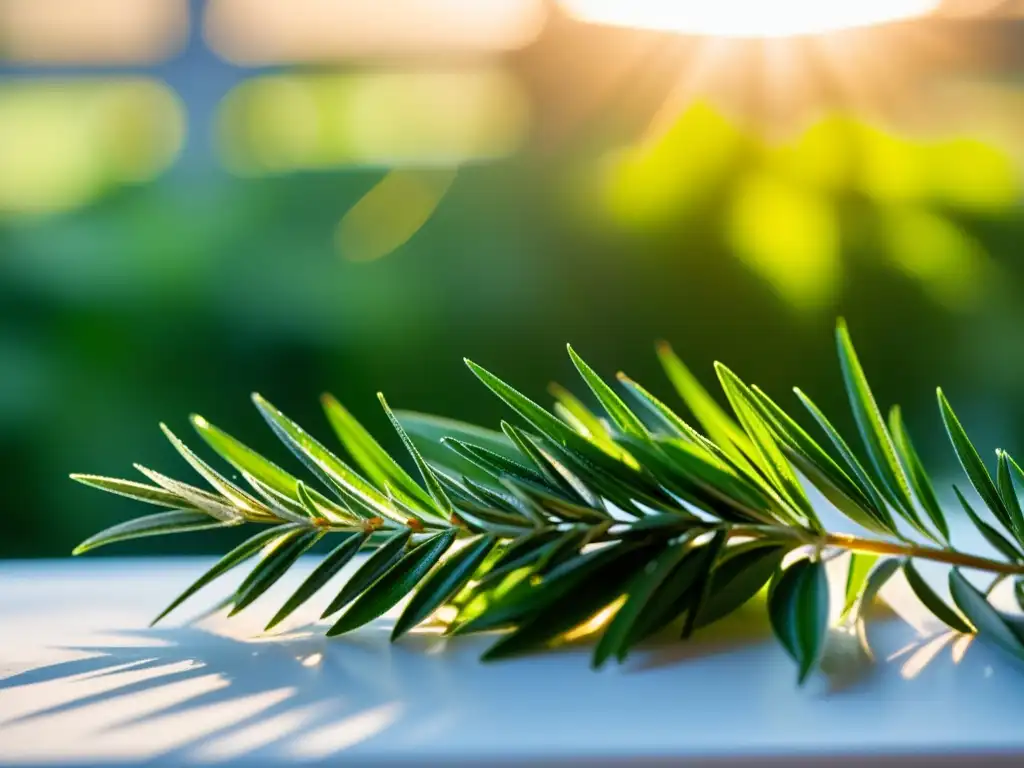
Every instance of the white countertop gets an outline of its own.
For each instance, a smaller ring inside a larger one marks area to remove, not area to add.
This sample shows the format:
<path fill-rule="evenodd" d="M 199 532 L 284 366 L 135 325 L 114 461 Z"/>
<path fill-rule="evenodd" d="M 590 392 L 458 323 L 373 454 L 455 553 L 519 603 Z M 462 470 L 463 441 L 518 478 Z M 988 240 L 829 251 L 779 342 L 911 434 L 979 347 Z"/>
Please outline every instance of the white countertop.
<path fill-rule="evenodd" d="M 346 637 L 326 640 L 323 628 L 307 624 L 334 592 L 320 594 L 270 638 L 257 629 L 316 561 L 302 561 L 271 593 L 234 620 L 210 617 L 188 627 L 179 624 L 226 594 L 233 581 L 209 587 L 161 628 L 145 629 L 150 617 L 213 562 L 205 558 L 81 560 L 0 562 L 0 764 L 275 764 L 301 762 L 428 765 L 457 763 L 554 765 L 643 764 L 770 765 L 818 764 L 825 758 L 846 758 L 838 764 L 960 765 L 1024 765 L 1024 668 L 985 644 L 916 639 L 915 631 L 897 619 L 874 624 L 871 634 L 880 662 L 840 681 L 819 676 L 803 689 L 795 687 L 795 668 L 759 621 L 740 623 L 689 643 L 639 652 L 625 666 L 592 672 L 587 645 L 486 665 L 476 659 L 490 638 L 472 637 L 449 641 L 425 631 L 389 646 L 390 616 Z"/>

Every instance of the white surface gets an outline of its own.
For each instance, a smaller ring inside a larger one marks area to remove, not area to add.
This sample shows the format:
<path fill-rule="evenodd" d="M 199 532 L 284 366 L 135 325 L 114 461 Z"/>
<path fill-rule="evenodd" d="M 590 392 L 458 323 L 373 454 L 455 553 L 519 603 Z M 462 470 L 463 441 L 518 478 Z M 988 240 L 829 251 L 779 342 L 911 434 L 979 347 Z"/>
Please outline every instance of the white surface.
<path fill-rule="evenodd" d="M 389 646 L 389 617 L 345 638 L 329 639 L 308 623 L 334 592 L 319 595 L 274 637 L 259 635 L 258 628 L 316 561 L 303 562 L 272 593 L 235 619 L 208 618 L 188 627 L 175 624 L 190 616 L 188 605 L 164 627 L 145 629 L 150 617 L 213 561 L 202 559 L 95 559 L 0 563 L 0 764 L 214 763 L 273 764 L 302 761 L 429 764 L 458 762 L 552 764 L 659 763 L 694 757 L 696 764 L 724 765 L 818 763 L 824 757 L 898 764 L 963 764 L 1024 764 L 1024 669 L 983 643 L 921 642 L 902 621 L 882 622 L 871 633 L 881 661 L 840 685 L 821 676 L 803 689 L 796 688 L 793 664 L 763 632 L 743 640 L 706 639 L 638 653 L 625 666 L 592 673 L 586 646 L 493 664 L 476 660 L 490 638 L 448 640 L 424 632 Z M 224 596 L 229 583 L 194 597 L 192 613 Z"/>

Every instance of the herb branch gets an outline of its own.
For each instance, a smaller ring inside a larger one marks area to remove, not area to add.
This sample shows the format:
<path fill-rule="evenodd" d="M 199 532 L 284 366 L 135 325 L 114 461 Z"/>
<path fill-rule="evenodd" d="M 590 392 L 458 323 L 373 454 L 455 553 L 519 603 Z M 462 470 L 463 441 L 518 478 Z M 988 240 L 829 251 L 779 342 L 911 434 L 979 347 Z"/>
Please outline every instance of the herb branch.
<path fill-rule="evenodd" d="M 718 363 L 715 368 L 730 410 L 721 407 L 666 344 L 657 348 L 665 372 L 693 416 L 695 427 L 623 373 L 617 378 L 632 407 L 572 349 L 568 354 L 601 410 L 595 413 L 567 390 L 553 385 L 554 409 L 548 411 L 470 360 L 467 366 L 517 417 L 493 430 L 417 413 L 393 413 L 382 396 L 381 403 L 416 469 L 408 473 L 332 396 L 323 397 L 325 413 L 349 459 L 339 458 L 258 394 L 252 400 L 272 430 L 305 468 L 310 478 L 301 480 L 196 415 L 191 425 L 231 470 L 230 480 L 163 427 L 170 442 L 209 488 L 200 488 L 137 466 L 149 483 L 86 475 L 71 476 L 88 485 L 165 508 L 115 526 L 84 541 L 74 553 L 144 536 L 253 524 L 261 530 L 224 556 L 157 616 L 158 621 L 211 582 L 254 558 L 254 566 L 231 597 L 229 614 L 238 613 L 267 592 L 302 555 L 324 538 L 334 545 L 268 624 L 273 628 L 317 593 L 362 550 L 369 553 L 324 611 L 330 636 L 355 630 L 407 599 L 391 639 L 443 614 L 450 634 L 502 630 L 483 658 L 490 660 L 540 649 L 599 625 L 593 665 L 624 659 L 641 642 L 674 627 L 681 638 L 730 614 L 765 589 L 773 633 L 796 663 L 801 683 L 818 667 L 829 631 L 828 559 L 849 552 L 844 623 L 862 627 L 866 610 L 885 583 L 900 571 L 919 600 L 953 631 L 977 634 L 1024 659 L 1024 636 L 1018 620 L 999 611 L 960 569 L 1015 579 L 1015 595 L 1024 595 L 1024 517 L 1016 487 L 1024 472 L 1010 454 L 997 450 L 993 476 L 939 389 L 938 404 L 952 447 L 986 511 L 978 513 L 955 485 L 953 489 L 969 521 L 1001 556 L 996 560 L 955 549 L 945 513 L 896 407 L 883 419 L 842 320 L 836 334 L 840 363 L 865 462 L 804 392 L 794 390 L 819 439 L 764 393 Z M 852 532 L 827 530 L 805 492 L 808 483 L 853 524 Z M 939 595 L 916 571 L 917 560 L 949 565 L 949 598 Z"/>

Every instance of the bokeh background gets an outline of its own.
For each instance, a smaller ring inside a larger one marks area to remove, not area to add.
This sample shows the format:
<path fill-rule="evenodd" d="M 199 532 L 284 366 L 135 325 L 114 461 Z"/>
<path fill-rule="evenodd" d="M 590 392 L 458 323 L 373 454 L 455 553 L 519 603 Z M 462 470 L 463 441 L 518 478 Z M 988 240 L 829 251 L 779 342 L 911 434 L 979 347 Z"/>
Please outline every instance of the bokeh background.
<path fill-rule="evenodd" d="M 162 419 L 183 434 L 194 411 L 288 464 L 247 399 L 255 389 L 328 442 L 317 395 L 330 389 L 394 448 L 374 393 L 383 389 L 393 405 L 495 424 L 503 410 L 460 363 L 471 356 L 545 403 L 549 380 L 575 384 L 563 347 L 568 340 L 605 375 L 622 368 L 671 401 L 651 350 L 654 340 L 666 338 L 710 385 L 716 358 L 783 399 L 794 383 L 809 391 L 840 426 L 850 427 L 832 345 L 834 317 L 845 315 L 882 404 L 901 403 L 927 463 L 941 473 L 955 469 L 933 402 L 940 382 L 981 446 L 1024 449 L 1024 3 L 987 0 L 860 0 L 856 2 L 593 0 L 0 0 L 0 557 L 60 556 L 93 531 L 140 512 L 139 506 L 72 484 L 68 471 L 130 476 L 133 460 L 176 475 L 187 469 L 156 429 Z M 224 538 L 152 539 L 109 552 L 197 552 L 221 549 Z"/>

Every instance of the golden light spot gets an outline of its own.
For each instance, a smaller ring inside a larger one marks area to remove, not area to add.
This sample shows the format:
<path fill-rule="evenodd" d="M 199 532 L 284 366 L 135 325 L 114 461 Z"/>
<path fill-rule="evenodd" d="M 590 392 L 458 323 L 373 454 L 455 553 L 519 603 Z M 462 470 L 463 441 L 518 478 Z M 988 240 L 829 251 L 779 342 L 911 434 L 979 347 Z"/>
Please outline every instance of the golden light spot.
<path fill-rule="evenodd" d="M 615 601 L 602 609 L 589 619 L 563 635 L 561 639 L 566 642 L 571 642 L 591 635 L 599 631 L 607 624 L 626 601 L 626 596 L 622 595 Z"/>
<path fill-rule="evenodd" d="M 840 235 L 835 213 L 829 203 L 819 195 L 770 175 L 756 174 L 746 178 L 735 193 L 728 225 L 728 239 L 738 257 L 776 291 L 780 297 L 797 310 L 812 311 L 829 305 L 833 300 L 841 276 Z"/>
<path fill-rule="evenodd" d="M 641 227 L 685 212 L 706 197 L 740 160 L 740 151 L 747 141 L 742 133 L 716 109 L 704 102 L 698 102 L 686 109 L 664 134 L 660 135 L 653 144 L 640 144 L 605 159 L 603 184 L 604 206 L 619 223 Z"/>
<path fill-rule="evenodd" d="M 25 79 L 0 84 L 0 213 L 35 214 L 68 210 L 87 203 L 105 191 L 121 185 L 149 181 L 166 169 L 176 157 L 184 140 L 184 112 L 175 94 L 160 82 L 144 79 L 49 81 Z"/>
<path fill-rule="evenodd" d="M 952 632 L 946 632 L 922 644 L 913 652 L 901 667 L 900 673 L 903 678 L 909 680 L 913 679 L 919 675 L 929 663 L 934 660 L 944 647 L 950 643 L 956 635 Z"/>
<path fill-rule="evenodd" d="M 260 76 L 244 82 L 226 95 L 218 114 L 219 147 L 228 166 L 238 172 L 248 174 L 355 167 L 451 168 L 465 162 L 503 157 L 517 149 L 525 135 L 529 115 L 528 102 L 519 80 L 499 66 L 479 66 L 453 70 L 370 71 L 361 73 Z"/>
<path fill-rule="evenodd" d="M 341 254 L 347 259 L 354 261 L 370 261 L 388 254 L 408 242 L 431 217 L 455 178 L 456 169 L 414 171 L 399 170 L 390 172 L 346 213 L 337 227 L 336 244 Z"/>
<path fill-rule="evenodd" d="M 987 265 L 987 256 L 980 244 L 950 220 L 922 209 L 898 209 L 885 212 L 882 219 L 882 234 L 889 257 L 896 266 L 920 282 L 923 288 L 935 302 L 951 309 L 962 310 L 975 305 L 982 295 L 982 285 Z"/>
<path fill-rule="evenodd" d="M 435 613 L 434 618 L 439 622 L 446 625 L 450 625 L 456 618 L 459 612 L 457 607 L 450 604 L 441 606 Z"/>

